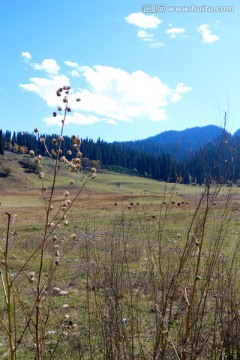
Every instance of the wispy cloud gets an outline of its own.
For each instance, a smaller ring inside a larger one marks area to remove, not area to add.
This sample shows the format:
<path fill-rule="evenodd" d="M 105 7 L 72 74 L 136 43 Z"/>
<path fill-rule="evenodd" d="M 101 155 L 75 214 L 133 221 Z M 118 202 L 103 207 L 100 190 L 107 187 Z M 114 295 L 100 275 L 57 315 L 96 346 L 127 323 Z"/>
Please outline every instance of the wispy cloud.
<path fill-rule="evenodd" d="M 72 68 L 77 68 L 75 69 L 79 68 L 79 65 L 75 62 L 69 61 L 65 61 L 64 64 Z"/>
<path fill-rule="evenodd" d="M 208 24 L 203 24 L 199 26 L 197 30 L 202 36 L 202 42 L 207 44 L 211 44 L 219 40 L 219 36 L 212 33 Z"/>
<path fill-rule="evenodd" d="M 164 46 L 164 43 L 162 42 L 152 42 L 149 46 L 153 48 L 160 48 Z"/>
<path fill-rule="evenodd" d="M 124 18 L 127 22 L 128 23 L 139 27 L 145 29 L 153 29 L 157 28 L 162 21 L 160 19 L 153 15 L 146 15 L 141 12 L 137 12 L 139 13 L 133 13 Z"/>
<path fill-rule="evenodd" d="M 186 29 L 185 28 L 181 28 L 173 27 L 169 29 L 166 32 L 166 34 L 170 35 L 171 38 L 176 38 L 177 35 L 182 34 L 186 32 Z"/>
<path fill-rule="evenodd" d="M 113 67 L 100 65 L 88 66 L 81 66 L 77 64 L 73 66 L 65 62 L 65 65 L 69 66 L 78 72 L 81 77 L 81 88 L 71 89 L 73 99 L 80 97 L 83 101 L 71 103 L 72 112 L 68 118 L 68 123 L 73 123 L 81 125 L 92 124 L 100 121 L 110 124 L 115 125 L 122 121 L 129 122 L 136 121 L 142 118 L 152 121 L 159 121 L 167 119 L 167 108 L 170 102 L 177 101 L 181 99 L 183 93 L 191 91 L 191 88 L 180 82 L 174 89 L 162 82 L 158 76 L 153 77 L 140 70 L 130 73 L 122 69 Z M 21 88 L 27 91 L 36 93 L 39 96 L 51 107 L 55 107 L 59 105 L 59 99 L 56 95 L 56 89 L 65 85 L 70 85 L 70 80 L 66 75 L 49 73 L 49 67 L 45 67 L 45 77 L 31 77 L 28 84 L 20 84 Z M 57 117 L 51 117 L 44 120 L 48 125 L 61 125 L 61 120 Z M 75 83 L 80 80 L 75 79 Z"/>
<path fill-rule="evenodd" d="M 153 34 L 149 33 L 144 30 L 139 30 L 137 33 L 138 38 L 139 38 L 145 41 L 153 41 Z"/>

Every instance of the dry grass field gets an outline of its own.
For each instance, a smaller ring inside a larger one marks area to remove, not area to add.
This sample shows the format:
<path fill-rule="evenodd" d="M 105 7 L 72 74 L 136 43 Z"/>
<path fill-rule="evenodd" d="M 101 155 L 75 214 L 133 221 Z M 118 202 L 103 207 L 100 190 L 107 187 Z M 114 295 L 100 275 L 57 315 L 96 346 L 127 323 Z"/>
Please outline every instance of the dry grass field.
<path fill-rule="evenodd" d="M 14 346 L 17 359 L 36 359 L 36 327 L 41 341 L 41 359 L 238 359 L 240 355 L 239 274 L 239 215 L 240 195 L 237 187 L 230 188 L 215 186 L 204 187 L 162 183 L 154 180 L 103 171 L 98 171 L 96 179 L 88 181 L 74 201 L 75 196 L 83 186 L 82 176 L 70 173 L 64 166 L 59 170 L 52 203 L 53 209 L 49 217 L 48 238 L 44 234 L 46 227 L 46 203 L 49 197 L 53 168 L 49 160 L 44 158 L 46 192 L 41 192 L 41 183 L 37 174 L 25 172 L 19 163 L 19 155 L 6 153 L 5 160 L 12 170 L 7 178 L 0 178 L 0 245 L 2 252 L 0 314 L 0 359 L 10 359 L 9 335 L 3 325 L 8 326 L 9 319 L 6 302 L 4 251 L 8 235 L 8 271 L 11 282 L 11 314 Z M 67 196 L 72 202 L 63 218 L 61 209 L 67 191 L 71 193 Z M 41 268 L 39 266 L 44 235 L 46 240 Z M 6 213 L 11 213 L 11 222 L 8 234 Z M 76 184 L 72 187 L 68 182 L 73 176 Z M 36 324 L 38 310 L 40 325 Z M 39 272 L 42 277 L 37 284 Z M 36 293 L 42 298 L 36 300 Z"/>

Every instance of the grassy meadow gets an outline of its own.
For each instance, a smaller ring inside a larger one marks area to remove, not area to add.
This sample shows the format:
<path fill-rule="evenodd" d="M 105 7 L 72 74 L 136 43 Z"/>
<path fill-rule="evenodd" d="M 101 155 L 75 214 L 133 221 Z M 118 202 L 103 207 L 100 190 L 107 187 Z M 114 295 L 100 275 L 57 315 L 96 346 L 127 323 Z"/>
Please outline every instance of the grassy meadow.
<path fill-rule="evenodd" d="M 96 180 L 73 173 L 63 164 L 59 169 L 52 199 L 52 209 L 46 219 L 54 169 L 49 159 L 42 160 L 46 175 L 44 179 L 45 191 L 41 191 L 41 181 L 35 173 L 27 173 L 18 163 L 20 155 L 6 153 L 5 160 L 11 168 L 10 176 L 0 179 L 0 246 L 2 251 L 0 305 L 0 359 L 10 359 L 9 334 L 9 323 L 10 319 L 15 359 L 129 359 L 240 359 L 240 300 L 239 214 L 240 196 L 238 187 L 227 187 L 210 184 L 203 186 L 186 186 L 179 184 L 168 184 L 148 179 L 98 170 Z M 67 209 L 63 203 L 66 198 L 70 199 Z M 69 185 L 69 178 L 74 180 L 74 186 Z M 36 346 L 36 335 L 41 345 Z M 41 348 L 41 356 L 35 352 Z M 6 251 L 6 238 L 9 242 Z M 6 288 L 6 281 L 11 285 Z"/>

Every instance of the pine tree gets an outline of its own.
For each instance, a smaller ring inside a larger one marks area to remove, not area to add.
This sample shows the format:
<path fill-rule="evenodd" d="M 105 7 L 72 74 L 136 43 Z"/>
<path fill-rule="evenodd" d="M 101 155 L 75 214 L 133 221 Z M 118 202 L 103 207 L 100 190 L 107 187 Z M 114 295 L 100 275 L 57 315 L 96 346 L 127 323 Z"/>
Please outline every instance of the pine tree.
<path fill-rule="evenodd" d="M 4 137 L 1 129 L 0 131 L 0 155 L 4 155 Z"/>

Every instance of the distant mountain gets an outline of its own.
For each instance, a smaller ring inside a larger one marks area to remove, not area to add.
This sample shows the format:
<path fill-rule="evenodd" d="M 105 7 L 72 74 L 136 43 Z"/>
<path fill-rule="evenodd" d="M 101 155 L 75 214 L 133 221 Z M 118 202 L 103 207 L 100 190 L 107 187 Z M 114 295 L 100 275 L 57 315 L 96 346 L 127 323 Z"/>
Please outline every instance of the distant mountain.
<path fill-rule="evenodd" d="M 166 131 L 154 136 L 148 138 L 143 140 L 125 142 L 121 143 L 135 150 L 153 154 L 158 155 L 165 153 L 170 155 L 178 159 L 186 159 L 190 155 L 200 148 L 209 145 L 222 137 L 223 131 L 228 135 L 230 135 L 224 130 L 220 127 L 213 125 L 207 125 L 209 126 L 189 128 L 185 130 L 181 131 Z M 240 136 L 240 129 L 239 134 Z"/>
<path fill-rule="evenodd" d="M 236 131 L 233 136 L 236 137 L 240 137 L 240 129 Z"/>

